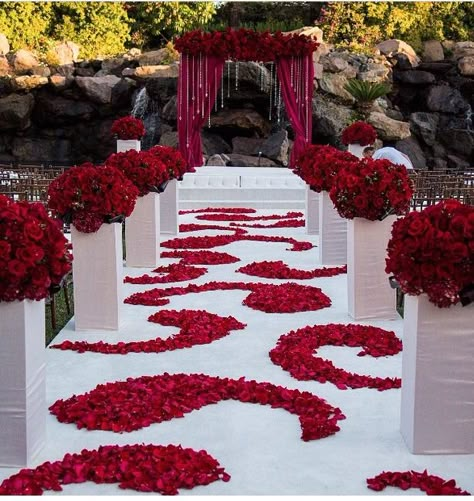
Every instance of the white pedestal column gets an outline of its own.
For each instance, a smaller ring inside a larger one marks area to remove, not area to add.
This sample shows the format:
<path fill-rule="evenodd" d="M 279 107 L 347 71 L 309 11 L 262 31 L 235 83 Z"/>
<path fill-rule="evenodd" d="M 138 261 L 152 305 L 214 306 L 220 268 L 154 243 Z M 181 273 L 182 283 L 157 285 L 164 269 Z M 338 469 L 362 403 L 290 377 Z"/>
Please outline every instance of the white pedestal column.
<path fill-rule="evenodd" d="M 117 140 L 117 153 L 124 152 L 133 149 L 137 151 L 140 151 L 141 147 L 141 141 L 139 140 Z"/>
<path fill-rule="evenodd" d="M 309 185 L 306 186 L 305 211 L 305 228 L 307 234 L 319 234 L 319 193 L 316 192 L 310 189 Z"/>
<path fill-rule="evenodd" d="M 363 150 L 368 146 L 362 146 L 358 144 L 349 144 L 348 147 L 348 152 L 352 154 L 360 159 L 364 158 L 363 157 Z"/>
<path fill-rule="evenodd" d="M 123 299 L 122 294 L 123 272 L 122 225 L 118 223 L 103 224 L 96 233 L 81 233 L 71 226 L 71 234 L 73 249 L 73 278 L 74 284 L 75 330 L 101 329 L 108 330 L 118 330 Z"/>
<path fill-rule="evenodd" d="M 322 191 L 319 195 L 319 252 L 320 264 L 325 265 L 338 265 L 347 263 L 347 220 L 341 217 L 334 206 L 326 191 Z"/>
<path fill-rule="evenodd" d="M 157 267 L 159 263 L 160 247 L 160 200 L 163 195 L 153 192 L 138 198 L 134 209 L 131 215 L 126 219 L 125 226 L 126 256 L 126 263 L 127 267 Z"/>
<path fill-rule="evenodd" d="M 462 308 L 461 304 L 446 308 L 439 308 L 428 301 L 428 297 L 424 294 L 419 296 L 405 296 L 402 372 L 401 409 L 401 432 L 411 452 L 415 454 L 474 454 L 474 303 Z"/>
<path fill-rule="evenodd" d="M 396 220 L 396 216 L 389 216 L 382 221 L 370 221 L 363 218 L 356 218 L 348 221 L 347 248 L 348 311 L 351 317 L 355 319 L 377 318 L 392 319 L 397 317 L 396 306 L 396 292 L 390 286 L 385 269 L 386 250 L 391 233 L 392 224 Z"/>
<path fill-rule="evenodd" d="M 168 184 L 164 192 L 160 194 L 160 209 L 161 233 L 169 235 L 176 235 L 179 233 L 178 218 L 178 192 L 177 179 L 172 179 Z"/>
<path fill-rule="evenodd" d="M 47 413 L 45 377 L 45 311 L 44 300 L 39 301 L 23 300 L 25 301 L 4 302 L 0 304 L 0 466 L 22 467 L 30 465 L 46 443 L 46 417 Z"/>

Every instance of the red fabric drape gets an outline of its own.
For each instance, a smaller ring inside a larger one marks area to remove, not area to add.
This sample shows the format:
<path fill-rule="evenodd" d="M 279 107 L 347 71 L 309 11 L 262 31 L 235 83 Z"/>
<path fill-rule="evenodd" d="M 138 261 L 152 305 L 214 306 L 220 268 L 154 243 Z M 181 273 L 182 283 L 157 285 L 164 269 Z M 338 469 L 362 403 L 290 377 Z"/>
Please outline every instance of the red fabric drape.
<path fill-rule="evenodd" d="M 224 63 L 224 59 L 202 54 L 195 55 L 181 54 L 178 85 L 178 92 L 177 115 L 179 150 L 187 161 L 189 168 L 203 165 L 200 131 L 209 116 L 215 101 L 221 80 Z"/>
<path fill-rule="evenodd" d="M 290 121 L 295 134 L 295 139 L 289 161 L 289 168 L 295 167 L 296 161 L 307 144 L 311 144 L 312 128 L 312 101 L 314 74 L 314 68 L 312 60 L 312 54 L 295 57 L 282 57 L 277 59 L 277 74 L 281 84 L 281 90 L 286 112 Z"/>

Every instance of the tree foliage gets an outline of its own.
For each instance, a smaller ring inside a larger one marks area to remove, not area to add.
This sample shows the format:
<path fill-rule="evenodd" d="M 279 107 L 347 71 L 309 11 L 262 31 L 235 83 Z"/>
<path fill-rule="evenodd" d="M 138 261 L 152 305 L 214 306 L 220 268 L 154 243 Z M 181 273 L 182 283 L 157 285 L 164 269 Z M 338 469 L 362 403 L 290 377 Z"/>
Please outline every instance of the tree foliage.
<path fill-rule="evenodd" d="M 318 23 L 323 30 L 326 41 L 333 43 L 337 46 L 360 50 L 374 45 L 383 40 L 391 38 L 399 38 L 413 45 L 415 49 L 420 49 L 423 41 L 431 39 L 442 40 L 448 39 L 461 40 L 469 40 L 474 30 L 474 5 L 470 2 L 391 2 L 330 2 L 322 11 Z"/>

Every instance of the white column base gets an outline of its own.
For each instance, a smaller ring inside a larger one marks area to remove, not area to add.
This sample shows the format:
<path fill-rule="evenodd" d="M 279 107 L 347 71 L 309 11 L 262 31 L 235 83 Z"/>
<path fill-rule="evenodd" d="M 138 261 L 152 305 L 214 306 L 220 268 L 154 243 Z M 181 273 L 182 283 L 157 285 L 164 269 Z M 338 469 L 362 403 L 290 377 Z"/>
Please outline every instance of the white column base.
<path fill-rule="evenodd" d="M 122 225 L 118 223 L 103 224 L 96 233 L 84 233 L 77 231 L 72 224 L 71 229 L 71 236 L 73 248 L 73 268 L 75 320 L 75 330 L 101 329 L 106 330 L 118 330 L 120 323 L 120 314 L 122 306 L 123 261 L 122 242 Z"/>
<path fill-rule="evenodd" d="M 363 150 L 368 146 L 362 146 L 358 144 L 349 144 L 348 147 L 348 152 L 361 159 L 363 158 Z"/>
<path fill-rule="evenodd" d="M 396 306 L 396 291 L 390 287 L 388 276 L 385 272 L 385 262 L 387 245 L 391 235 L 392 224 L 396 220 L 396 216 L 389 216 L 382 221 L 370 221 L 363 218 L 356 218 L 348 221 L 347 246 L 348 311 L 351 317 L 358 320 L 372 318 L 392 319 L 397 317 Z"/>
<path fill-rule="evenodd" d="M 24 301 L 0 302 L 0 466 L 22 467 L 29 466 L 39 453 L 46 443 L 46 417 L 47 413 L 45 375 L 45 311 L 44 300 L 39 301 L 24 300 Z"/>
<path fill-rule="evenodd" d="M 316 192 L 310 189 L 309 185 L 306 186 L 305 211 L 305 228 L 307 234 L 319 234 L 319 193 Z"/>
<path fill-rule="evenodd" d="M 411 452 L 415 454 L 474 454 L 474 303 L 464 307 L 459 304 L 446 308 L 440 308 L 429 302 L 428 297 L 424 294 L 419 296 L 405 296 L 402 371 L 401 410 L 401 432 Z"/>
<path fill-rule="evenodd" d="M 126 267 L 156 267 L 159 265 L 160 253 L 160 200 L 163 195 L 153 192 L 138 198 L 134 209 L 131 215 L 126 219 L 125 226 L 126 256 Z"/>
<path fill-rule="evenodd" d="M 319 260 L 321 265 L 338 265 L 347 263 L 347 220 L 340 216 L 326 191 L 322 191 L 319 195 Z"/>
<path fill-rule="evenodd" d="M 141 151 L 141 141 L 139 140 L 117 140 L 117 153 L 124 152 L 133 149 L 137 151 Z"/>
<path fill-rule="evenodd" d="M 178 235 L 179 231 L 178 218 L 178 195 L 177 180 L 172 178 L 168 184 L 164 192 L 160 194 L 160 209 L 161 233 L 169 235 Z"/>

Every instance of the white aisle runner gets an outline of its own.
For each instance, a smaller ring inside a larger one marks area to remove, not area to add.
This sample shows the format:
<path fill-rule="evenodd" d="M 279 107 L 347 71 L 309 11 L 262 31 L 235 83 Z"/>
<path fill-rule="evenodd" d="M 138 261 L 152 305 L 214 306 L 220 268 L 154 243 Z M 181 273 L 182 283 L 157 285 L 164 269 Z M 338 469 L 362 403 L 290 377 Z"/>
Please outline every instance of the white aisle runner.
<path fill-rule="evenodd" d="M 366 479 L 385 471 L 427 470 L 431 474 L 455 480 L 461 488 L 474 493 L 474 455 L 444 456 L 440 455 L 416 456 L 409 453 L 399 431 L 400 409 L 400 389 L 381 391 L 372 389 L 340 390 L 330 383 L 298 381 L 270 361 L 268 354 L 282 334 L 307 325 L 334 323 L 353 323 L 347 313 L 346 274 L 332 277 L 295 281 L 301 284 L 319 287 L 332 299 L 332 306 L 318 311 L 288 314 L 266 313 L 248 308 L 241 303 L 249 292 L 239 290 L 209 292 L 170 297 L 170 303 L 162 307 L 123 305 L 124 322 L 120 332 L 75 332 L 72 320 L 54 341 L 79 340 L 116 342 L 167 337 L 179 329 L 147 322 L 148 315 L 163 309 L 203 309 L 222 316 L 230 315 L 247 324 L 246 329 L 232 332 L 227 336 L 210 344 L 156 354 L 134 353 L 126 355 L 110 355 L 54 350 L 47 350 L 47 404 L 87 392 L 98 384 L 124 380 L 129 377 L 170 373 L 200 373 L 215 376 L 252 379 L 307 391 L 327 400 L 332 406 L 339 407 L 348 419 L 339 422 L 341 430 L 331 437 L 303 442 L 298 416 L 268 406 L 230 401 L 223 401 L 186 414 L 184 418 L 171 420 L 129 433 L 78 430 L 74 424 L 60 424 L 52 414 L 47 417 L 47 445 L 35 464 L 62 459 L 65 454 L 110 444 L 178 444 L 198 450 L 205 449 L 232 476 L 229 482 L 217 481 L 207 486 L 179 491 L 183 495 L 382 495 L 366 488 Z M 280 284 L 281 280 L 260 278 L 234 272 L 237 268 L 255 261 L 282 260 L 292 267 L 309 270 L 318 267 L 318 248 L 300 252 L 287 251 L 288 243 L 242 241 L 209 250 L 230 253 L 242 261 L 232 264 L 208 266 L 208 273 L 192 282 L 198 284 L 214 281 L 236 281 Z M 318 355 L 331 360 L 338 367 L 361 374 L 396 377 L 401 375 L 401 354 L 378 358 L 357 356 L 360 348 L 324 347 L 318 350 Z M 85 483 L 65 486 L 62 493 L 45 492 L 50 495 L 137 495 L 136 491 L 124 491 L 114 484 L 102 485 Z M 299 240 L 317 243 L 318 236 L 305 234 L 305 227 L 276 229 L 248 229 L 250 234 L 291 236 Z M 125 296 L 156 287 L 185 286 L 190 282 L 155 285 L 125 284 Z M 402 336 L 402 320 L 359 322 L 395 331 L 398 336 Z M 180 223 L 217 224 L 223 226 L 230 223 L 198 220 L 192 215 L 180 216 Z M 217 230 L 182 233 L 180 237 L 233 233 Z M 124 268 L 125 275 L 139 276 L 152 270 Z M 389 487 L 386 494 L 415 495 L 419 490 L 403 491 Z M 0 472 L 0 481 L 19 470 L 2 468 Z M 258 215 L 286 212 L 275 210 L 259 210 Z M 170 259 L 163 259 L 163 265 L 177 261 Z"/>

